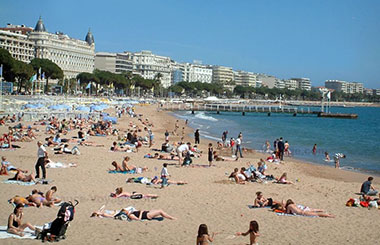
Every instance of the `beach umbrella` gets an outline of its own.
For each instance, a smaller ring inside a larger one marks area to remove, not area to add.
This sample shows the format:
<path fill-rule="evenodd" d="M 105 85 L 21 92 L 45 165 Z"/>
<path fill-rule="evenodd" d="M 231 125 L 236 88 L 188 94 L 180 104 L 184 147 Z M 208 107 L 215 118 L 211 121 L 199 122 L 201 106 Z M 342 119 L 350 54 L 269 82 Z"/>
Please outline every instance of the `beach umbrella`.
<path fill-rule="evenodd" d="M 104 116 L 102 118 L 103 121 L 110 121 L 113 123 L 111 124 L 116 124 L 117 122 L 117 118 L 116 117 Z"/>
<path fill-rule="evenodd" d="M 85 106 L 80 106 L 76 108 L 77 109 L 75 110 L 82 111 L 90 112 L 90 108 Z"/>

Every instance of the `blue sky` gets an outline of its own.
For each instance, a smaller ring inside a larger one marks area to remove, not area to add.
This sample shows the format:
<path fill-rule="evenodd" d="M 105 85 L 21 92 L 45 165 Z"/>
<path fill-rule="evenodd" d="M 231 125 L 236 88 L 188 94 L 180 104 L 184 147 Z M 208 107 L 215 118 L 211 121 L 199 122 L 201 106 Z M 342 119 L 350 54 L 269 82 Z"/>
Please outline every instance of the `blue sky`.
<path fill-rule="evenodd" d="M 168 56 L 179 62 L 191 62 L 195 60 L 202 60 L 204 64 L 223 65 L 242 70 L 274 75 L 280 78 L 301 77 L 310 77 L 314 86 L 323 85 L 326 79 L 334 79 L 363 82 L 368 88 L 380 88 L 380 1 L 376 0 L 260 0 L 237 0 L 233 1 L 213 0 L 153 0 L 147 1 L 111 0 L 107 1 L 71 0 L 60 1 L 48 0 L 0 0 L 0 25 L 4 27 L 7 23 L 22 24 L 34 27 L 41 14 L 48 32 L 62 31 L 72 37 L 83 40 L 90 26 L 95 38 L 96 51 L 118 52 L 129 51 L 151 50 L 156 54 Z"/>

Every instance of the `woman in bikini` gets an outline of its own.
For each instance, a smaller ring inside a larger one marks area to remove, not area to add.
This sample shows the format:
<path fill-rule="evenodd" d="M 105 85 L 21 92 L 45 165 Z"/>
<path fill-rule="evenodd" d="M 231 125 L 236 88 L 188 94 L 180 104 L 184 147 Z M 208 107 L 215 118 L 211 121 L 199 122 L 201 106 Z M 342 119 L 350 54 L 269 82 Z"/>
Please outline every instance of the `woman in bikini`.
<path fill-rule="evenodd" d="M 24 232 L 23 232 L 25 228 L 28 228 L 34 231 L 37 233 L 40 231 L 37 229 L 29 223 L 22 223 L 23 213 L 23 209 L 24 205 L 22 204 L 18 204 L 15 208 L 13 212 L 14 213 L 11 213 L 8 219 L 8 223 L 7 232 L 13 234 L 21 236 L 21 237 L 24 236 Z"/>
<path fill-rule="evenodd" d="M 16 175 L 12 178 L 8 179 L 11 180 L 13 180 L 25 182 L 35 182 L 35 178 L 33 172 L 31 174 L 27 175 L 25 175 L 23 171 L 19 170 L 18 169 Z"/>
<path fill-rule="evenodd" d="M 164 212 L 165 211 L 159 210 L 143 211 L 135 210 L 133 211 L 129 209 L 121 209 L 120 211 L 116 210 L 104 210 L 104 205 L 100 210 L 92 213 L 90 217 L 93 217 L 116 218 L 114 217 L 121 214 L 125 214 L 130 220 L 144 220 L 142 219 L 150 220 L 159 216 L 173 220 L 177 219 L 173 217 Z"/>
<path fill-rule="evenodd" d="M 157 210 L 143 211 L 138 210 L 134 211 L 130 211 L 126 213 L 129 219 L 134 220 L 144 220 L 142 219 L 150 220 L 159 216 L 173 220 L 176 220 L 176 218 L 169 215 L 162 210 Z"/>
<path fill-rule="evenodd" d="M 324 210 L 318 209 L 314 209 L 300 205 L 296 205 L 291 199 L 288 199 L 285 206 L 286 212 L 286 213 L 291 214 L 301 215 L 308 216 L 327 217 L 331 218 L 335 218 L 335 216 L 330 214 L 325 213 L 321 213 L 325 211 Z"/>
<path fill-rule="evenodd" d="M 254 207 L 272 207 L 277 204 L 282 204 L 282 202 L 275 201 L 271 198 L 265 198 L 262 193 L 262 192 L 258 191 L 260 192 L 256 192 L 256 197 L 254 201 Z"/>
<path fill-rule="evenodd" d="M 111 197 L 119 198 L 120 197 L 127 197 L 131 198 L 135 197 L 139 197 L 139 196 L 143 198 L 157 198 L 158 196 L 159 195 L 151 194 L 145 194 L 133 192 L 132 193 L 124 192 L 122 187 L 118 187 L 120 188 L 116 188 L 115 192 L 111 193 Z"/>

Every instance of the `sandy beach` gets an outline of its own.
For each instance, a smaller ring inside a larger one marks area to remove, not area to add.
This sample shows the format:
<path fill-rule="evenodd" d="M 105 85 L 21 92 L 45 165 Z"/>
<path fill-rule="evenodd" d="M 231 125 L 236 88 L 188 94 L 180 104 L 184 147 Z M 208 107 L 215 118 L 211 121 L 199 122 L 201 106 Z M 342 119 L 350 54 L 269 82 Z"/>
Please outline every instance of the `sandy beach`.
<path fill-rule="evenodd" d="M 50 147 L 48 152 L 52 160 L 67 163 L 77 163 L 78 167 L 62 169 L 47 169 L 47 178 L 55 181 L 48 185 L 22 186 L 1 183 L 0 217 L 1 225 L 7 225 L 7 218 L 14 208 L 6 201 L 15 195 L 26 196 L 35 188 L 45 192 L 54 184 L 58 189 L 56 196 L 66 201 L 77 199 L 80 203 L 76 208 L 75 217 L 67 231 L 67 239 L 60 241 L 60 244 L 108 244 L 112 243 L 129 244 L 195 244 L 199 224 L 206 223 L 210 232 L 218 232 L 212 244 L 248 244 L 249 237 L 234 237 L 234 233 L 247 231 L 250 220 L 256 220 L 260 227 L 259 244 L 380 244 L 380 210 L 344 206 L 348 198 L 358 198 L 361 184 L 369 177 L 365 174 L 346 171 L 304 162 L 287 157 L 282 164 L 267 163 L 268 168 L 267 173 L 279 177 L 283 172 L 287 172 L 289 180 L 294 181 L 295 185 L 285 185 L 270 183 L 248 183 L 242 186 L 229 181 L 227 176 L 237 167 L 247 166 L 248 161 L 256 166 L 260 158 L 266 158 L 265 154 L 257 153 L 245 154 L 244 158 L 238 161 L 214 162 L 216 166 L 208 168 L 199 168 L 168 166 L 168 170 L 171 175 L 170 179 L 186 181 L 187 185 L 171 185 L 163 189 L 142 184 L 127 184 L 125 180 L 129 177 L 145 176 L 150 177 L 159 176 L 163 163 L 178 163 L 178 161 L 167 161 L 143 158 L 146 153 L 156 153 L 144 145 L 137 153 L 109 152 L 113 141 L 117 141 L 117 136 L 93 137 L 89 139 L 105 147 L 79 146 L 81 155 L 55 155 Z M 278 216 L 267 208 L 249 209 L 248 205 L 253 204 L 256 191 L 262 191 L 266 197 L 271 197 L 275 200 L 293 199 L 297 204 L 323 209 L 337 218 L 327 218 Z M 99 209 L 103 204 L 110 210 L 133 206 L 140 210 L 162 209 L 169 214 L 178 220 L 148 221 L 123 221 L 105 218 L 90 218 L 91 212 Z M 164 139 L 164 133 L 167 128 L 171 132 L 177 119 L 166 112 L 157 112 L 157 106 L 136 106 L 136 112 L 154 123 L 153 131 L 155 136 L 153 148 L 160 149 Z M 37 156 L 36 140 L 32 142 L 15 142 L 22 147 L 13 151 L 2 151 L 0 156 L 5 156 L 13 165 L 33 172 Z M 35 225 L 42 225 L 55 219 L 59 208 L 55 207 L 29 207 L 24 209 L 24 220 Z M 140 167 L 146 166 L 150 169 L 142 174 L 109 174 L 108 170 L 114 160 L 120 163 L 125 155 L 131 157 L 130 163 Z M 109 195 L 118 186 L 129 192 L 135 191 L 160 195 L 156 200 L 144 199 L 135 200 L 111 198 Z M 203 151 L 201 158 L 193 158 L 193 164 L 207 164 L 207 145 L 212 142 L 216 150 L 216 143 L 202 137 L 199 149 Z M 142 126 L 138 119 L 123 116 L 115 126 L 122 132 L 127 130 L 130 122 Z M 23 239 L 1 239 L 0 244 L 38 244 L 42 241 Z M 180 129 L 186 126 L 185 140 L 194 144 L 193 129 L 189 128 L 180 120 Z M 45 126 L 39 126 L 38 139 L 43 141 L 47 136 L 44 132 Z M 77 129 L 62 137 L 67 138 L 77 135 Z M 374 185 L 380 188 L 380 177 L 375 176 Z M 179 141 L 180 137 L 170 134 L 170 141 Z M 4 133 L 11 124 L 0 127 L 0 132 Z M 0 176 L 1 181 L 14 176 Z"/>

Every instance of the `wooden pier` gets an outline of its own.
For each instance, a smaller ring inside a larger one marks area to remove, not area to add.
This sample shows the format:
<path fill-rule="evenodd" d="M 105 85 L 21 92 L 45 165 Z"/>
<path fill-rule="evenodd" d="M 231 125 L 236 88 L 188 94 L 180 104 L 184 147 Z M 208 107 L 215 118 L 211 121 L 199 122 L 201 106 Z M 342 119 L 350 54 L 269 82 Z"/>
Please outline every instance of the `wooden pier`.
<path fill-rule="evenodd" d="M 215 112 L 219 114 L 222 112 L 236 112 L 241 113 L 244 117 L 248 113 L 265 113 L 270 117 L 272 113 L 291 114 L 295 117 L 299 114 L 304 115 L 315 115 L 319 117 L 334 118 L 355 119 L 359 116 L 356 114 L 342 114 L 326 113 L 310 109 L 310 107 L 306 108 L 301 108 L 293 106 L 283 106 L 253 105 L 231 104 L 185 104 L 164 104 L 161 109 L 169 111 L 191 111 L 193 115 L 196 111 Z"/>

